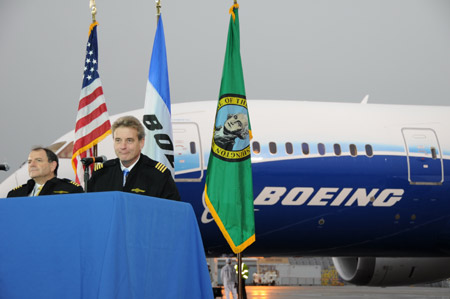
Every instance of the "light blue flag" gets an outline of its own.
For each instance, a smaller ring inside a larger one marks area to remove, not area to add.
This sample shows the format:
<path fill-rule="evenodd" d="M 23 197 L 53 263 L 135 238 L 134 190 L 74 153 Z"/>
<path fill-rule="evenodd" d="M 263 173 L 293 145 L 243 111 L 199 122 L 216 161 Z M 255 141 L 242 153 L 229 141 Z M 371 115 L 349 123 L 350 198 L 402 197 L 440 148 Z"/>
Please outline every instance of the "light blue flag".
<path fill-rule="evenodd" d="M 146 135 L 145 145 L 142 152 L 152 159 L 162 163 L 169 169 L 174 177 L 174 150 L 172 132 L 171 115 L 170 94 L 165 39 L 162 18 L 160 15 L 158 22 L 153 47 L 146 92 L 144 110 L 143 123 L 145 127 Z"/>

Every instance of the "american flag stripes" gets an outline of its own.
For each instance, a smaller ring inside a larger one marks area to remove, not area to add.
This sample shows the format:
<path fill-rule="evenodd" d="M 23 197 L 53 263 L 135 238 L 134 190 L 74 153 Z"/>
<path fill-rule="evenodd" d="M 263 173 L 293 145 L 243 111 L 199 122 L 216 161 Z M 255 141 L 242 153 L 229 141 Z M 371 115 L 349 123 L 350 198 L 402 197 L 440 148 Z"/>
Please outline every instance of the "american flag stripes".
<path fill-rule="evenodd" d="M 93 146 L 97 144 L 103 139 L 111 133 L 111 125 L 109 119 L 101 82 L 98 71 L 97 24 L 99 23 L 93 22 L 90 27 L 86 53 L 85 65 L 82 85 L 76 122 L 74 143 L 72 159 L 72 165 L 75 172 L 76 182 L 82 185 L 83 181 L 83 167 L 80 161 L 83 158 L 93 156 L 92 150 Z"/>

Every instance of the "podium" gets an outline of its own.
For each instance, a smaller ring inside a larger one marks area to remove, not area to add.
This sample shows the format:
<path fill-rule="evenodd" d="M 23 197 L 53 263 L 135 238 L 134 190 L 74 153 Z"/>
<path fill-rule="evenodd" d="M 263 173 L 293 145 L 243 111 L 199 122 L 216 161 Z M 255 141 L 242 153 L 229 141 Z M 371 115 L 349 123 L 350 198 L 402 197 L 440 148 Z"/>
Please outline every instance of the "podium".
<path fill-rule="evenodd" d="M 191 204 L 120 192 L 89 193 L 0 199 L 0 298 L 46 299 L 97 298 L 111 299 L 176 298 L 213 298 L 211 283 L 198 226 Z"/>

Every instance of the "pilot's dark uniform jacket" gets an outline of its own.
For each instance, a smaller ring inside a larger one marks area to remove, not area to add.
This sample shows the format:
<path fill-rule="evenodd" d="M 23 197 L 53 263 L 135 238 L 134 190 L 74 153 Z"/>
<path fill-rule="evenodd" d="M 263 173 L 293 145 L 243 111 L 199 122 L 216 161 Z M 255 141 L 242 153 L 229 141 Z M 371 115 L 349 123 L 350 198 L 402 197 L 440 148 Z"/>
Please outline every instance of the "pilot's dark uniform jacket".
<path fill-rule="evenodd" d="M 39 192 L 38 196 L 45 195 L 55 195 L 73 193 L 83 193 L 83 188 L 76 183 L 68 179 L 61 179 L 54 177 L 46 182 L 43 186 L 41 191 Z M 35 181 L 31 178 L 27 183 L 15 188 L 8 193 L 7 197 L 26 197 L 32 192 L 35 185 Z"/>
<path fill-rule="evenodd" d="M 121 168 L 120 161 L 118 158 L 106 161 L 102 166 L 95 170 L 92 176 L 88 182 L 88 192 L 113 191 L 120 191 L 180 201 L 180 196 L 177 188 L 169 170 L 161 163 L 156 162 L 145 155 L 141 154 L 139 160 L 133 167 L 127 177 L 125 185 L 123 185 L 123 174 Z"/>

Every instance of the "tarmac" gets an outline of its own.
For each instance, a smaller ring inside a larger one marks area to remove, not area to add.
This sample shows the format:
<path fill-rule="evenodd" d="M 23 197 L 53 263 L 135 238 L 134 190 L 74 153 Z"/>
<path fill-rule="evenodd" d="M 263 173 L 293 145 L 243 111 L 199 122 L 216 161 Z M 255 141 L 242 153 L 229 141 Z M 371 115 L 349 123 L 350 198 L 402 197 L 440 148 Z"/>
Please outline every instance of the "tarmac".
<path fill-rule="evenodd" d="M 406 287 L 370 287 L 348 286 L 246 286 L 247 299 L 315 299 L 319 298 L 334 299 L 345 299 L 343 298 L 355 299 L 359 298 L 366 299 L 430 299 L 450 299 L 450 288 L 428 287 L 416 287 L 412 286 Z M 224 294 L 222 298 L 226 298 Z"/>

